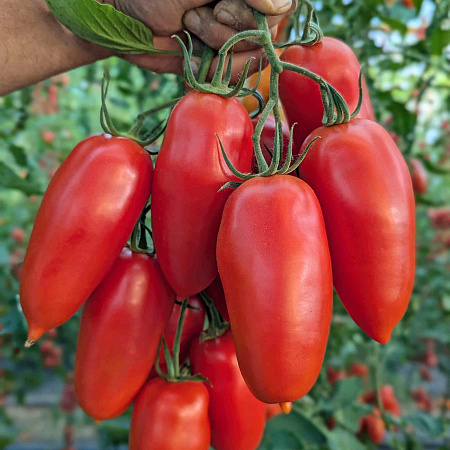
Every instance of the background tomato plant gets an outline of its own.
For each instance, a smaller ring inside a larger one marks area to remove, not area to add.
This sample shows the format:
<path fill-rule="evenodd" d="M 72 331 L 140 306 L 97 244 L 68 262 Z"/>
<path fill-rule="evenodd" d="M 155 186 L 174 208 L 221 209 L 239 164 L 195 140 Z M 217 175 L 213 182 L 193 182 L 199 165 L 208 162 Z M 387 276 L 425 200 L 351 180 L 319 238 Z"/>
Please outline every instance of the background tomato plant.
<path fill-rule="evenodd" d="M 447 278 L 450 237 L 449 121 L 448 96 L 450 85 L 444 64 L 449 33 L 445 1 L 347 0 L 340 2 L 313 2 L 320 15 L 322 29 L 326 35 L 343 39 L 354 51 L 363 65 L 377 119 L 390 133 L 407 159 L 418 158 L 428 172 L 427 192 L 416 195 L 417 261 L 415 285 L 407 313 L 394 332 L 389 344 L 382 347 L 372 342 L 355 325 L 336 298 L 325 361 L 318 382 L 307 396 L 295 404 L 288 416 L 276 416 L 269 421 L 260 448 L 364 448 L 371 444 L 366 434 L 359 432 L 359 418 L 373 414 L 375 404 L 358 401 L 376 386 L 391 385 L 401 408 L 400 419 L 387 420 L 384 444 L 397 448 L 428 443 L 445 446 L 444 424 L 450 404 L 446 382 L 449 371 L 448 328 L 450 293 Z M 100 83 L 105 63 L 98 63 L 51 79 L 0 99 L 0 413 L 0 448 L 19 449 L 24 442 L 34 443 L 36 448 L 104 448 L 126 444 L 131 414 L 97 425 L 77 407 L 73 392 L 73 376 L 79 313 L 56 330 L 50 330 L 35 347 L 24 352 L 22 345 L 26 337 L 26 327 L 17 298 L 21 264 L 42 193 L 60 163 L 77 142 L 89 135 L 99 133 Z M 184 93 L 183 81 L 176 76 L 147 73 L 119 59 L 110 61 L 111 79 L 108 106 L 114 122 L 123 130 L 130 126 L 137 111 L 152 108 Z M 145 122 L 148 129 L 167 116 L 168 111 L 162 111 Z"/>

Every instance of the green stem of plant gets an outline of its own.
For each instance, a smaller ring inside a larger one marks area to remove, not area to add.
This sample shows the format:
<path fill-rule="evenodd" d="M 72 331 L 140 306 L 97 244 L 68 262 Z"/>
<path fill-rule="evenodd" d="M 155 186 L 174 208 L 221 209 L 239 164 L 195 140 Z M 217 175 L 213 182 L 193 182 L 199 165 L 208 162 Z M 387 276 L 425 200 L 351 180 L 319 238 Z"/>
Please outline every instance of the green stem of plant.
<path fill-rule="evenodd" d="M 380 353 L 380 344 L 374 340 L 374 360 L 375 388 L 377 401 L 377 405 L 379 409 L 382 415 L 384 411 L 383 404 L 381 394 L 381 370 L 383 365 L 381 360 Z"/>
<path fill-rule="evenodd" d="M 206 45 L 203 51 L 201 64 L 198 72 L 197 81 L 200 83 L 204 83 L 206 79 L 208 72 L 214 56 L 214 51 L 211 47 L 207 46 Z"/>
<path fill-rule="evenodd" d="M 232 46 L 236 44 L 240 41 L 249 38 L 255 38 L 259 40 L 265 36 L 265 33 L 258 30 L 248 30 L 237 34 L 228 40 L 222 47 L 219 51 L 219 57 L 218 66 L 214 75 L 211 85 L 214 87 L 220 87 L 222 81 L 225 64 L 225 60 L 228 52 Z"/>
<path fill-rule="evenodd" d="M 220 336 L 229 328 L 229 324 L 221 315 L 218 311 L 214 304 L 213 300 L 203 291 L 199 293 L 199 295 L 203 302 L 206 311 L 208 316 L 209 324 L 208 333 L 202 333 L 201 340 L 212 339 Z"/>
<path fill-rule="evenodd" d="M 173 353 L 173 358 L 174 374 L 175 378 L 179 378 L 180 374 L 180 365 L 179 360 L 180 348 L 180 344 L 183 326 L 185 316 L 188 303 L 188 298 L 185 298 L 182 303 L 181 307 L 179 320 L 172 353 Z"/>

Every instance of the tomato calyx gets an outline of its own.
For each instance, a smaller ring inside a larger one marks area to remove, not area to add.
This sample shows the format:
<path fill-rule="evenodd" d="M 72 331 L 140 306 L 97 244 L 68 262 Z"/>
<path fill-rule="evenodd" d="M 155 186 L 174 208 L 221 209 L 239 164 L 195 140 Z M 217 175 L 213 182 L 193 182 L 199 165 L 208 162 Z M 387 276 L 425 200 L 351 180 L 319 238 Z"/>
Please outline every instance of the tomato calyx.
<path fill-rule="evenodd" d="M 171 108 L 179 101 L 179 97 L 170 101 L 162 105 L 141 113 L 137 115 L 136 123 L 125 133 L 118 131 L 113 123 L 108 111 L 106 104 L 106 99 L 108 91 L 110 78 L 108 70 L 104 74 L 102 81 L 101 94 L 101 105 L 100 119 L 101 125 L 105 133 L 118 137 L 121 137 L 132 140 L 144 147 L 148 146 L 155 141 L 164 133 L 167 123 L 167 119 L 160 122 L 153 128 L 148 131 L 141 137 L 139 137 L 144 124 L 145 119 L 149 116 L 163 109 Z M 147 149 L 148 154 L 157 154 L 157 152 L 153 152 Z"/>
<path fill-rule="evenodd" d="M 224 319 L 224 318 L 217 309 L 214 304 L 213 300 L 208 295 L 205 291 L 199 292 L 199 296 L 203 302 L 207 316 L 208 320 L 208 327 L 207 331 L 203 331 L 200 336 L 200 342 L 204 342 L 204 341 L 217 338 L 223 335 L 230 327 L 230 323 Z"/>
<path fill-rule="evenodd" d="M 169 382 L 183 382 L 188 381 L 205 382 L 210 383 L 207 379 L 200 374 L 196 374 L 192 375 L 188 367 L 184 366 L 180 369 L 180 346 L 181 338 L 186 311 L 188 307 L 188 297 L 181 302 L 181 307 L 177 330 L 172 350 L 173 358 L 171 355 L 164 337 L 161 340 L 158 348 L 157 355 L 160 354 L 161 345 L 163 346 L 165 359 L 167 366 L 167 374 L 163 373 L 159 365 L 159 355 L 156 359 L 155 364 L 155 368 L 159 376 Z"/>
<path fill-rule="evenodd" d="M 205 74 L 203 67 L 208 67 L 208 63 L 203 63 L 212 57 L 211 53 L 204 54 L 199 79 L 195 78 L 190 63 L 193 52 L 193 47 L 192 40 L 189 33 L 185 31 L 188 41 L 188 48 L 184 43 L 177 35 L 171 36 L 178 41 L 182 49 L 183 55 L 185 60 L 184 75 L 186 83 L 193 89 L 199 92 L 205 93 L 216 94 L 226 98 L 238 97 L 252 95 L 256 92 L 257 85 L 251 89 L 245 88 L 244 84 L 246 80 L 252 59 L 248 60 L 238 81 L 235 86 L 229 86 L 231 80 L 232 58 L 231 53 L 227 66 L 226 72 L 224 75 L 225 63 L 225 59 L 230 48 L 242 39 L 255 38 L 263 36 L 258 30 L 249 30 L 237 34 L 228 40 L 219 51 L 219 61 L 211 83 L 204 83 L 202 79 Z M 262 57 L 260 63 L 260 73 L 262 68 Z"/>
<path fill-rule="evenodd" d="M 129 240 L 128 245 L 133 252 L 138 253 L 145 253 L 151 256 L 155 255 L 154 246 L 149 247 L 146 235 L 147 232 L 152 240 L 152 233 L 149 227 L 145 224 L 146 214 L 151 210 L 151 204 L 149 203 L 143 210 L 134 228 Z"/>

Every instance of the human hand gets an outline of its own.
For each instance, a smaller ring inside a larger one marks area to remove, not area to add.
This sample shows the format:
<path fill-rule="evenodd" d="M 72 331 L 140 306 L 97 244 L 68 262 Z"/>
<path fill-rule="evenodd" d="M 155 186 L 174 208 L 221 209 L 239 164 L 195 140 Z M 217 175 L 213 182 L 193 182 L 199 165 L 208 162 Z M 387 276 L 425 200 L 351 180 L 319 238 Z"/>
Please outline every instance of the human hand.
<path fill-rule="evenodd" d="M 295 11 L 297 0 L 222 0 L 215 4 L 208 0 L 106 0 L 101 2 L 111 4 L 120 11 L 144 23 L 154 33 L 154 44 L 156 48 L 174 51 L 180 51 L 179 43 L 170 36 L 177 34 L 185 40 L 183 30 L 186 29 L 191 32 L 194 44 L 194 51 L 199 54 L 205 44 L 215 49 L 219 49 L 229 38 L 238 32 L 247 29 L 256 28 L 252 7 L 266 14 L 271 32 L 275 34 L 278 23 Z M 174 55 L 153 54 L 151 55 L 125 55 L 124 58 L 131 62 L 156 72 L 163 73 L 168 72 L 181 74 L 183 66 L 183 57 Z M 260 59 L 262 56 L 265 65 L 263 49 L 246 42 L 241 42 L 233 48 L 232 82 L 235 82 L 248 60 L 253 58 L 249 73 L 257 72 Z M 201 58 L 193 57 L 191 63 L 194 73 L 198 70 Z M 214 58 L 210 68 L 209 77 L 211 77 L 217 64 L 217 58 Z"/>

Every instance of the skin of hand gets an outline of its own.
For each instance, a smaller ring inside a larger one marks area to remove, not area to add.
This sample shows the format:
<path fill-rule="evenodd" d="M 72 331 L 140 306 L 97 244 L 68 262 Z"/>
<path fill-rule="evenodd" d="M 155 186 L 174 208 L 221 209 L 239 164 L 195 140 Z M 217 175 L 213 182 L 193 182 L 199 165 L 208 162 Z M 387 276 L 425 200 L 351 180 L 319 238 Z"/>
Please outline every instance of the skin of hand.
<path fill-rule="evenodd" d="M 33 84 L 60 73 L 112 56 L 112 52 L 75 36 L 55 19 L 49 10 L 44 0 L 0 0 L 0 59 L 1 63 L 0 96 Z M 141 21 L 151 29 L 154 35 L 154 44 L 156 48 L 176 51 L 180 51 L 180 44 L 171 36 L 176 33 L 186 41 L 186 37 L 182 30 L 186 29 L 191 33 L 196 53 L 201 54 L 204 44 L 218 50 L 228 38 L 242 29 L 256 28 L 251 8 L 254 8 L 268 15 L 268 22 L 274 35 L 277 25 L 281 20 L 294 12 L 297 0 L 223 0 L 213 3 L 209 0 L 104 0 L 100 3 L 111 3 L 116 9 Z M 126 60 L 159 73 L 169 72 L 182 74 L 183 60 L 182 56 L 154 54 L 155 55 L 122 55 Z M 232 82 L 235 82 L 248 59 L 253 58 L 249 73 L 257 72 L 261 56 L 265 66 L 264 53 L 262 49 L 243 42 L 235 46 L 233 55 Z M 201 58 L 193 57 L 191 64 L 194 74 L 200 65 Z M 208 77 L 211 77 L 217 64 L 217 57 L 211 65 Z"/>
<path fill-rule="evenodd" d="M 186 42 L 183 29 L 189 30 L 194 43 L 194 53 L 201 54 L 204 43 L 217 51 L 227 40 L 239 31 L 256 28 L 256 23 L 253 15 L 252 8 L 266 14 L 271 31 L 274 37 L 279 22 L 294 12 L 297 5 L 297 0 L 222 0 L 218 2 L 212 2 L 208 0 L 175 0 L 171 1 L 151 0 L 106 0 L 102 2 L 111 4 L 120 11 L 143 22 L 153 33 L 155 37 L 154 43 L 156 48 L 176 51 L 180 51 L 180 44 L 170 36 L 177 34 Z M 124 58 L 133 63 L 159 73 L 168 72 L 182 74 L 183 60 L 182 56 L 166 55 L 123 55 Z M 259 70 L 260 58 L 263 57 L 263 67 L 266 63 L 263 49 L 246 42 L 240 42 L 233 49 L 232 82 L 236 82 L 248 60 L 252 59 L 249 74 Z M 191 66 L 195 75 L 200 65 L 202 58 L 194 56 L 191 61 Z M 213 59 L 207 78 L 211 78 L 217 65 L 217 58 Z M 154 14 L 157 9 L 159 14 Z"/>

